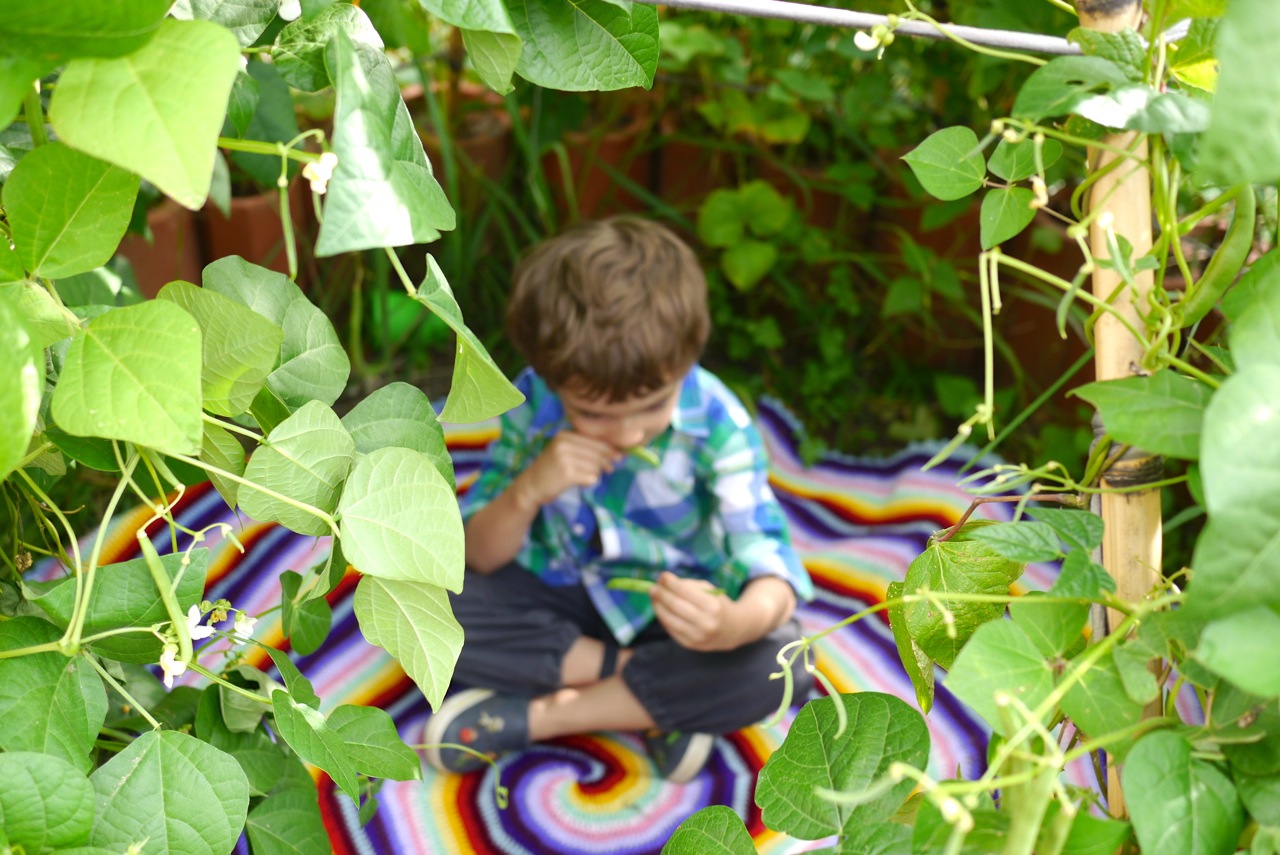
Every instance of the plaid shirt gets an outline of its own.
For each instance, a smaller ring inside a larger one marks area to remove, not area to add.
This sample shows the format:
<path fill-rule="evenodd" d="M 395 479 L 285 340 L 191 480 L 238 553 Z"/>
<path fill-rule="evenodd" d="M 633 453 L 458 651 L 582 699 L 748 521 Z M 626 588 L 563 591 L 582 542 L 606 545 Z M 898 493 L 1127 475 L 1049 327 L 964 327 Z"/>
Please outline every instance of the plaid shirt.
<path fill-rule="evenodd" d="M 813 597 L 812 582 L 791 545 L 784 515 L 767 481 L 767 462 L 761 438 L 744 406 L 714 374 L 696 366 L 684 378 L 670 428 L 649 443 L 661 462 L 655 467 L 629 454 L 592 488 L 571 488 L 542 508 L 514 560 L 552 585 L 585 585 L 594 604 L 620 643 L 627 644 L 655 618 L 648 596 L 606 587 L 613 577 L 656 579 L 662 570 L 710 581 L 736 599 L 748 580 L 772 575 L 788 580 L 801 600 Z M 461 499 L 464 520 L 493 500 L 538 456 L 557 432 L 569 427 L 560 399 L 532 369 L 525 369 L 514 382 L 527 401 L 501 417 L 501 430 L 474 485 Z"/>

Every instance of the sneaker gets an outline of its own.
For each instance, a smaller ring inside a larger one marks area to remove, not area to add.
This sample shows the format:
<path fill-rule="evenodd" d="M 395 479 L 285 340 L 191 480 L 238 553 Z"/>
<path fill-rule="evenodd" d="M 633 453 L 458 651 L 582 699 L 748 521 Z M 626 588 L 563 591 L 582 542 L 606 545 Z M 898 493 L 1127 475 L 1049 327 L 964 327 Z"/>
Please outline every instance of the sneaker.
<path fill-rule="evenodd" d="M 528 724 L 528 698 L 500 695 L 489 689 L 468 689 L 449 697 L 429 719 L 423 734 L 426 761 L 441 771 L 463 773 L 475 771 L 487 765 L 486 761 L 476 754 L 451 748 L 447 744 L 463 745 L 484 756 L 492 759 L 504 753 L 529 747 Z"/>
<path fill-rule="evenodd" d="M 652 732 L 644 736 L 645 746 L 661 777 L 673 783 L 686 783 L 697 775 L 707 763 L 715 742 L 714 735 L 702 733 L 684 733 L 675 731 L 670 733 Z"/>

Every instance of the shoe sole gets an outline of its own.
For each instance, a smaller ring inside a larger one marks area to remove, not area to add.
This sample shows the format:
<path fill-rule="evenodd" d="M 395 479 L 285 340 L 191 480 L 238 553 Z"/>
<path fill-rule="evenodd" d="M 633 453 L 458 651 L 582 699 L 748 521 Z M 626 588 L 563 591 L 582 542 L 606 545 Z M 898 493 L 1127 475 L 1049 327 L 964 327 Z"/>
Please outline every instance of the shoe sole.
<path fill-rule="evenodd" d="M 445 732 L 458 716 L 475 705 L 493 696 L 495 692 L 489 689 L 474 688 L 465 690 L 447 699 L 438 711 L 429 718 L 423 733 L 423 740 L 428 746 L 424 751 L 427 762 L 436 769 L 445 772 L 455 772 L 444 763 L 441 753 L 441 745 Z"/>
<path fill-rule="evenodd" d="M 715 737 L 709 734 L 697 733 L 692 736 L 679 764 L 666 776 L 666 780 L 672 783 L 681 784 L 686 783 L 697 775 L 707 763 L 715 742 Z"/>

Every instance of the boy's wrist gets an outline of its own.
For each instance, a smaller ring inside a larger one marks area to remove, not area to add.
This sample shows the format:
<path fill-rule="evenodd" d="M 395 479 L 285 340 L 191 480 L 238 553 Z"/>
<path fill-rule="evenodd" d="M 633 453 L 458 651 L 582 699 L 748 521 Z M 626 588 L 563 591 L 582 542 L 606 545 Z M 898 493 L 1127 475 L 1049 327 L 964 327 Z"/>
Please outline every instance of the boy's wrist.
<path fill-rule="evenodd" d="M 543 504 L 532 491 L 526 472 L 519 475 L 512 483 L 510 489 L 511 497 L 516 510 L 532 516 L 538 512 Z"/>

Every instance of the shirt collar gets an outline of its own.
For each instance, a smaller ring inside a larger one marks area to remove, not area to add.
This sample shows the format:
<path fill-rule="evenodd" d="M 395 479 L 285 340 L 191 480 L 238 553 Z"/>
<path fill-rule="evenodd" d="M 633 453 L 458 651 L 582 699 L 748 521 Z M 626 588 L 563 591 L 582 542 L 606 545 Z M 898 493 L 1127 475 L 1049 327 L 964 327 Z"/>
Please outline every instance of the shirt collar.
<path fill-rule="evenodd" d="M 682 383 L 679 398 L 672 417 L 671 427 L 675 431 L 703 439 L 710 434 L 710 428 L 705 397 L 698 379 L 699 367 L 695 364 L 686 375 Z"/>

